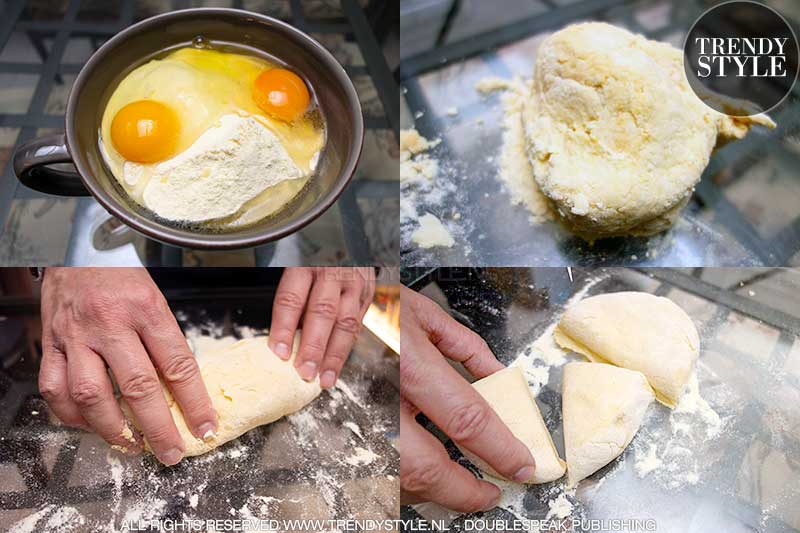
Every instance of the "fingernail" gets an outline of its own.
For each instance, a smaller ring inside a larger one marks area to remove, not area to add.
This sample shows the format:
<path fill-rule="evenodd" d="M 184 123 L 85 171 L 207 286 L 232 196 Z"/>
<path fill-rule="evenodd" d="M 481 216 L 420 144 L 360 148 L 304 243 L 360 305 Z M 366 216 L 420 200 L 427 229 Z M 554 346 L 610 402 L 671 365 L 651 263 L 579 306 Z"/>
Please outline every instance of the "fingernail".
<path fill-rule="evenodd" d="M 322 388 L 329 388 L 333 386 L 336 380 L 336 373 L 331 370 L 327 370 L 321 375 L 320 380 L 320 384 Z"/>
<path fill-rule="evenodd" d="M 529 465 L 519 469 L 514 475 L 513 479 L 518 482 L 523 483 L 532 479 L 534 475 L 535 471 L 535 466 Z"/>
<path fill-rule="evenodd" d="M 285 360 L 289 359 L 290 355 L 290 347 L 285 343 L 280 342 L 275 345 L 274 352 L 281 358 Z"/>
<path fill-rule="evenodd" d="M 215 436 L 216 427 L 212 422 L 208 422 L 200 425 L 198 429 L 198 433 L 205 442 L 211 439 Z"/>
<path fill-rule="evenodd" d="M 316 375 L 317 366 L 315 362 L 309 361 L 300 366 L 298 371 L 302 379 L 309 381 L 313 380 Z"/>
<path fill-rule="evenodd" d="M 183 454 L 181 450 L 177 448 L 173 448 L 159 455 L 159 461 L 168 466 L 174 465 L 181 461 Z"/>

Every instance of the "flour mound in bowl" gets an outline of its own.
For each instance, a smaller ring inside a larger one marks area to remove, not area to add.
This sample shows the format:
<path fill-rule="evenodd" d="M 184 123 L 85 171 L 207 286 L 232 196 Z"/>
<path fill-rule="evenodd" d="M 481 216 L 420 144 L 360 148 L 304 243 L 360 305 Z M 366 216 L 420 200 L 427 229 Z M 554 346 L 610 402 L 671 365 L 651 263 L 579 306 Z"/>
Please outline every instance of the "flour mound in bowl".
<path fill-rule="evenodd" d="M 303 173 L 291 159 L 277 136 L 254 119 L 231 114 L 222 117 L 219 124 L 207 130 L 185 151 L 173 158 L 157 165 L 143 192 L 144 205 L 164 219 L 197 222 L 227 217 L 238 212 L 244 204 L 268 188 L 288 179 L 303 178 Z M 136 163 L 126 162 L 125 167 L 125 179 L 129 182 L 129 175 L 137 173 L 132 168 Z"/>

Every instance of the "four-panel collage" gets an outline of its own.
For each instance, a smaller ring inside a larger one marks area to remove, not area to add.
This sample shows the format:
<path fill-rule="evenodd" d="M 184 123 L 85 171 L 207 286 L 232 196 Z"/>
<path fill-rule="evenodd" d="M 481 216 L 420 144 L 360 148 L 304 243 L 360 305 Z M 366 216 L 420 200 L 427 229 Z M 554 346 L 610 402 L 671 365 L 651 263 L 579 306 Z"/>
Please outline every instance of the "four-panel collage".
<path fill-rule="evenodd" d="M 0 0 L 0 531 L 15 533 L 174 532 L 577 532 L 800 532 L 800 17 L 800 3 L 792 0 Z"/>

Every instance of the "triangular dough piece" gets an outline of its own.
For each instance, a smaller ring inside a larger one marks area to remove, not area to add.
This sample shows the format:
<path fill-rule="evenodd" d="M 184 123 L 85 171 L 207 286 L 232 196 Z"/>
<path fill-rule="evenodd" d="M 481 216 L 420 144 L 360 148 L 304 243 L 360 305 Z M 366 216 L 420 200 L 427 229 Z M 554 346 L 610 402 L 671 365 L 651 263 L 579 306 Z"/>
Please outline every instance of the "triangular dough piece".
<path fill-rule="evenodd" d="M 519 367 L 509 367 L 473 383 L 473 386 L 489 404 L 514 435 L 529 448 L 536 462 L 535 476 L 529 483 L 535 484 L 550 482 L 563 476 L 567 465 L 559 456 L 526 380 Z M 475 466 L 495 477 L 503 478 L 493 468 L 470 452 L 461 448 L 462 452 Z"/>
<path fill-rule="evenodd" d="M 554 332 L 554 338 L 560 346 L 584 355 L 592 361 L 609 363 L 643 373 L 655 391 L 657 400 L 669 407 L 674 408 L 690 376 L 699 353 L 699 338 L 697 330 L 690 317 L 677 305 L 669 299 L 642 292 L 618 292 L 586 298 L 565 312 Z"/>
<path fill-rule="evenodd" d="M 566 459 L 567 463 L 568 486 L 572 487 L 610 462 L 621 454 L 637 432 L 647 409 L 654 398 L 654 392 L 642 373 L 605 364 L 574 362 L 564 366 L 562 393 L 562 408 Z"/>

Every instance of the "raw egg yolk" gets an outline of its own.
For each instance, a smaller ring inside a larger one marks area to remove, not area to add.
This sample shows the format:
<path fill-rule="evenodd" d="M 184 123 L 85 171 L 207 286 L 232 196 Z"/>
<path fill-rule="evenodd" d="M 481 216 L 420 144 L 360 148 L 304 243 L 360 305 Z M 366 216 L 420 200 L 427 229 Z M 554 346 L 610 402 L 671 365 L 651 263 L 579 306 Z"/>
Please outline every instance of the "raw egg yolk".
<path fill-rule="evenodd" d="M 258 107 L 267 113 L 279 119 L 290 122 L 302 115 L 308 106 L 310 98 L 308 90 L 303 80 L 297 74 L 285 69 L 271 69 L 262 72 L 256 79 L 253 87 L 252 96 Z"/>
<path fill-rule="evenodd" d="M 171 108 L 159 102 L 151 100 L 139 100 L 126 105 L 119 110 L 114 117 L 111 124 L 111 138 L 116 149 L 127 160 L 142 163 L 152 163 L 166 159 L 174 153 L 179 131 L 179 122 L 177 116 Z"/>

